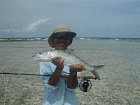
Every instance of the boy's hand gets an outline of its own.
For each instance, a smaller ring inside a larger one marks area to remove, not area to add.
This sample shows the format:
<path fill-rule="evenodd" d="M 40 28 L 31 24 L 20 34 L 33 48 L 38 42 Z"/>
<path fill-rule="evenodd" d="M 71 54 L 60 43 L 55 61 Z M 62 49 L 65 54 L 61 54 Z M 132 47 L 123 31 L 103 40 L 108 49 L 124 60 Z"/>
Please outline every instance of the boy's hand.
<path fill-rule="evenodd" d="M 76 70 L 74 71 L 80 72 L 84 70 L 85 70 L 85 68 L 83 64 L 73 64 L 75 65 L 71 65 L 70 68 L 72 70 Z"/>
<path fill-rule="evenodd" d="M 64 59 L 63 61 L 62 57 L 55 57 L 51 59 L 51 62 L 58 67 L 63 68 L 64 66 Z"/>

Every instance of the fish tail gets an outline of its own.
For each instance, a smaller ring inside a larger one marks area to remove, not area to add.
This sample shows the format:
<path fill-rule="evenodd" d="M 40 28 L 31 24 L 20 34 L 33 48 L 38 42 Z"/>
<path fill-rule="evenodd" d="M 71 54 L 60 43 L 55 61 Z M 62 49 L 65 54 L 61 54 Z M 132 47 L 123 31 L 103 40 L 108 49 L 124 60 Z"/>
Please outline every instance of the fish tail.
<path fill-rule="evenodd" d="M 91 72 L 95 77 L 96 79 L 100 80 L 100 77 L 97 71 L 96 70 L 92 70 Z"/>

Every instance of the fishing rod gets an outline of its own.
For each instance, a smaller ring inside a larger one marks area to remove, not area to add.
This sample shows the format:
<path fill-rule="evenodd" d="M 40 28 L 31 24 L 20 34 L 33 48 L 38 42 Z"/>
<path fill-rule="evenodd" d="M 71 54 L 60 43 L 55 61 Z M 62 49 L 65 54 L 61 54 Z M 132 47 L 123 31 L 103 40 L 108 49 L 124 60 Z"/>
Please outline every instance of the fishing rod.
<path fill-rule="evenodd" d="M 40 74 L 26 73 L 17 73 L 13 72 L 15 73 L 11 72 L 0 72 L 0 75 L 25 75 L 38 76 L 52 76 L 50 75 L 44 75 Z M 96 77 L 92 76 L 77 76 L 78 79 L 82 79 L 87 78 L 88 79 L 92 79 L 96 80 Z M 69 78 L 69 75 L 61 75 L 61 77 L 65 78 Z"/>
<path fill-rule="evenodd" d="M 88 92 L 91 88 L 92 87 L 92 83 L 91 83 L 90 79 L 96 80 L 96 77 L 94 76 L 77 76 L 77 78 L 81 80 L 79 84 L 79 86 L 80 90 L 84 92 Z M 6 72 L 1 72 L 0 75 L 19 75 L 24 76 L 22 75 L 29 76 L 29 75 L 32 76 L 52 76 L 50 75 L 44 75 L 40 74 L 26 73 L 20 73 Z M 69 75 L 61 75 L 62 78 L 69 78 Z"/>

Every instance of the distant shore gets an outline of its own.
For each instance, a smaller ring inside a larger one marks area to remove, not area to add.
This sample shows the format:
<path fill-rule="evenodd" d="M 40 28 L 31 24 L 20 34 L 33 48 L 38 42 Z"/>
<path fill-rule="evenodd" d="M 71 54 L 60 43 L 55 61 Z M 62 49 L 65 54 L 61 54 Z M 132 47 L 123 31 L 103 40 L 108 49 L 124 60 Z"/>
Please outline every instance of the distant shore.
<path fill-rule="evenodd" d="M 32 41 L 45 41 L 49 38 L 2 38 L 1 37 L 0 42 L 20 42 L 23 41 L 21 42 Z"/>
<path fill-rule="evenodd" d="M 35 41 L 47 41 L 45 40 L 0 40 L 0 42 L 22 42 Z"/>

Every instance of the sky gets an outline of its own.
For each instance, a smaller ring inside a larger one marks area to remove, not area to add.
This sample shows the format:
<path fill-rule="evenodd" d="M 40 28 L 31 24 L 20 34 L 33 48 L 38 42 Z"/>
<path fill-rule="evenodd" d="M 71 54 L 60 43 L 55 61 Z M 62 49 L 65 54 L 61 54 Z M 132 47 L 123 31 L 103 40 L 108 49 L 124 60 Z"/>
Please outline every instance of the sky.
<path fill-rule="evenodd" d="M 109 37 L 132 38 L 140 38 L 140 0 L 0 0 L 0 38 L 23 37 L 48 37 L 52 32 L 55 26 L 59 25 L 60 24 L 64 24 L 70 27 L 72 31 L 76 32 L 77 33 L 77 37 Z"/>

